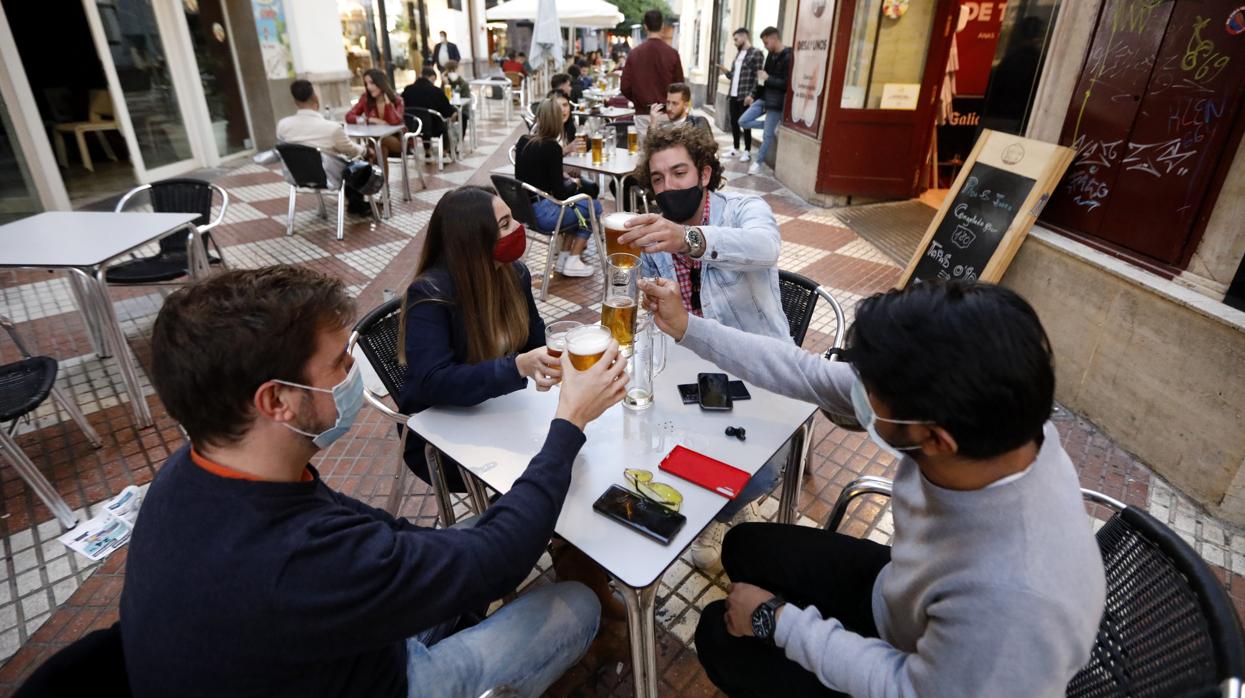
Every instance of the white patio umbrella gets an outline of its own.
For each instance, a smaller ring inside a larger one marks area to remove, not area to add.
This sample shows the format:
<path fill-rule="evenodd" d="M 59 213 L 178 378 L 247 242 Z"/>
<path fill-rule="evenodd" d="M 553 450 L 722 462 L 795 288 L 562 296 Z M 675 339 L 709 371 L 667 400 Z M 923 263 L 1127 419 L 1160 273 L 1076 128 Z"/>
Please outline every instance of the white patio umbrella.
<path fill-rule="evenodd" d="M 623 15 L 616 6 L 604 0 L 555 0 L 556 14 L 559 22 L 568 25 L 602 28 L 612 28 L 624 20 Z M 486 10 L 486 21 L 528 20 L 535 22 L 538 18 L 538 0 L 511 0 Z"/>
<path fill-rule="evenodd" d="M 550 60 L 553 64 L 555 69 L 559 70 L 564 66 L 563 43 L 558 13 L 555 0 L 539 0 L 538 10 L 533 30 L 530 49 L 528 53 L 530 62 L 534 65 L 543 66 Z"/>

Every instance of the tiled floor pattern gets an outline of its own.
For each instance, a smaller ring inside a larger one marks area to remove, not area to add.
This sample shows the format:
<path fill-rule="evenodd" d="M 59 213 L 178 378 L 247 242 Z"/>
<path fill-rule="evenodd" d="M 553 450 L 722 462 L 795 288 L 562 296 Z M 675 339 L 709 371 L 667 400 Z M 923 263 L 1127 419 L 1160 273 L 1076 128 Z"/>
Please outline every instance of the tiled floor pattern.
<path fill-rule="evenodd" d="M 405 202 L 395 187 L 393 217 L 378 224 L 366 218 L 349 218 L 345 241 L 334 240 L 333 221 L 317 218 L 314 197 L 300 197 L 294 237 L 285 237 L 287 189 L 272 169 L 247 163 L 218 180 L 235 200 L 216 235 L 233 267 L 251 267 L 280 262 L 302 264 L 339 276 L 359 299 L 360 314 L 381 300 L 386 289 L 402 289 L 415 265 L 420 237 L 437 199 L 462 183 L 487 183 L 488 170 L 505 162 L 505 150 L 518 133 L 496 120 L 481 120 L 481 150 L 441 171 L 426 170 L 426 191 L 412 172 L 413 201 Z M 0 272 L 0 312 L 14 318 L 33 345 L 61 360 L 61 384 L 70 390 L 106 443 L 100 450 L 91 449 L 77 428 L 45 406 L 32 423 L 19 427 L 19 442 L 75 509 L 99 503 L 129 484 L 146 484 L 170 452 L 180 446 L 183 438 L 153 395 L 147 398 L 158 420 L 155 429 L 136 430 L 118 393 L 119 379 L 111 362 L 95 358 L 64 281 L 43 272 Z M 5 559 L 0 568 L 0 661 L 0 693 L 10 692 L 31 669 L 69 641 L 116 619 L 126 550 L 93 567 L 55 542 L 58 526 L 10 468 L 0 468 L 0 513 Z M 1212 520 L 1083 420 L 1062 411 L 1054 417 L 1085 486 L 1148 509 L 1180 531 L 1215 567 L 1240 609 L 1245 603 L 1245 533 Z M 826 286 L 843 305 L 849 320 L 859 299 L 892 286 L 901 270 L 875 247 L 842 226 L 833 211 L 809 206 L 767 175 L 747 176 L 745 163 L 727 162 L 728 188 L 763 195 L 774 210 L 784 238 L 780 267 L 807 275 Z M 659 592 L 659 667 L 664 695 L 711 695 L 715 693 L 696 661 L 691 640 L 701 607 L 726 594 L 727 579 L 703 575 L 683 558 L 666 571 Z M 841 487 L 860 474 L 890 475 L 894 464 L 862 435 L 839 430 L 818 416 L 809 470 L 800 497 L 801 524 L 823 523 Z M 321 456 L 318 465 L 329 484 L 364 500 L 382 504 L 393 483 L 397 444 L 392 425 L 368 411 L 351 434 Z M 631 686 L 623 627 L 606 623 L 604 650 L 571 671 L 557 686 L 557 693 L 575 695 L 627 695 Z M 594 320 L 599 310 L 599 280 L 554 277 L 539 309 L 546 319 Z M 150 289 L 120 289 L 113 296 L 141 365 L 148 361 L 150 325 L 162 296 Z M 887 543 L 894 530 L 886 503 L 865 500 L 852 507 L 842 531 Z M 820 304 L 804 347 L 824 352 L 838 328 L 828 306 Z M 402 514 L 426 526 L 434 521 L 436 506 L 418 481 L 403 502 Z M 526 256 L 539 291 L 547 247 L 532 243 Z M 539 585 L 553 579 L 547 556 L 527 581 Z M 771 496 L 758 505 L 766 518 L 773 518 L 778 503 Z M 14 358 L 11 346 L 0 345 L 0 361 Z"/>

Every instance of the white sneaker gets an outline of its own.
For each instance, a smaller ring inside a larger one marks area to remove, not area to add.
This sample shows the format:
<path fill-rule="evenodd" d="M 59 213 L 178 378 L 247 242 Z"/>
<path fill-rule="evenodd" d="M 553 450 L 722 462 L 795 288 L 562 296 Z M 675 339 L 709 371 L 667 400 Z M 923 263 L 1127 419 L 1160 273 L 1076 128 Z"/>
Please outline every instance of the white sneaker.
<path fill-rule="evenodd" d="M 693 542 L 690 548 L 691 557 L 694 565 L 702 571 L 715 575 L 722 571 L 721 558 L 721 549 L 723 540 L 726 533 L 732 526 L 747 522 L 764 522 L 764 519 L 756 508 L 754 503 L 750 503 L 745 506 L 726 523 L 712 521 L 709 525 Z"/>
<path fill-rule="evenodd" d="M 592 267 L 584 263 L 578 255 L 568 255 L 568 258 L 561 273 L 565 276 L 572 277 L 588 277 L 593 275 L 594 271 Z"/>
<path fill-rule="evenodd" d="M 557 273 L 562 273 L 565 267 L 569 254 L 566 250 L 558 253 L 555 269 Z"/>
<path fill-rule="evenodd" d="M 756 175 L 762 173 L 763 169 L 763 164 L 759 161 L 751 163 L 748 169 L 748 175 Z"/>
<path fill-rule="evenodd" d="M 739 162 L 748 162 L 752 159 L 749 151 L 744 151 L 739 157 Z"/>
<path fill-rule="evenodd" d="M 727 159 L 735 157 L 737 155 L 737 151 L 734 148 L 724 151 L 720 156 L 721 159 Z"/>

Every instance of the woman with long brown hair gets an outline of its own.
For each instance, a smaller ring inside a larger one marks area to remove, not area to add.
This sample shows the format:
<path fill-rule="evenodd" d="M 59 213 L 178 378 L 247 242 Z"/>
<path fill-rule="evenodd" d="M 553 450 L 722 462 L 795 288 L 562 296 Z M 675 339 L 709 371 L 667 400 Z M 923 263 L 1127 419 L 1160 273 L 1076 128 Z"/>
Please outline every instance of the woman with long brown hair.
<path fill-rule="evenodd" d="M 404 105 L 402 100 L 389 84 L 383 72 L 377 69 L 369 69 L 363 74 L 364 92 L 346 117 L 347 123 L 400 125 L 404 123 L 403 118 Z M 380 139 L 381 153 L 377 155 L 388 177 L 388 158 L 390 153 L 400 152 L 401 142 L 398 136 L 393 135 Z"/>
<path fill-rule="evenodd" d="M 540 390 L 547 390 L 561 378 L 559 362 L 546 352 L 544 325 L 532 296 L 531 274 L 520 260 L 526 247 L 525 228 L 512 217 L 509 207 L 489 188 L 468 186 L 451 191 L 439 201 L 432 214 L 419 263 L 404 298 L 399 330 L 404 342 L 401 357 L 408 367 L 408 378 L 396 401 L 406 415 L 434 406 L 470 406 L 523 388 L 530 377 Z M 407 466 L 427 483 L 429 479 L 423 439 L 413 433 L 408 436 L 405 454 Z M 457 467 L 447 467 L 447 484 L 453 492 L 466 490 Z"/>

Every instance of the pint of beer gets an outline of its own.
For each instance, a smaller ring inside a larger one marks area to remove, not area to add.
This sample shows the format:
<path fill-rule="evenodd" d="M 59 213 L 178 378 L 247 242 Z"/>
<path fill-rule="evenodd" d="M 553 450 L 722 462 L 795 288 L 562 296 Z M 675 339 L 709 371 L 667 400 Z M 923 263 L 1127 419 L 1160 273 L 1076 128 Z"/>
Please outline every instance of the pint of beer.
<path fill-rule="evenodd" d="M 601 324 L 609 329 L 614 339 L 623 347 L 629 347 L 633 346 L 636 321 L 637 302 L 632 299 L 619 294 L 607 299 L 602 308 L 602 317 Z"/>
<path fill-rule="evenodd" d="M 595 363 L 601 359 L 608 347 L 611 336 L 609 330 L 599 325 L 587 325 L 572 330 L 566 334 L 566 350 L 575 369 L 581 371 L 589 370 Z"/>
<path fill-rule="evenodd" d="M 605 238 L 607 255 L 622 253 L 633 255 L 639 254 L 637 248 L 620 244 L 618 238 L 629 231 L 625 224 L 638 214 L 624 212 L 616 212 L 605 215 L 602 220 Z M 619 260 L 623 263 L 627 260 Z"/>
<path fill-rule="evenodd" d="M 608 255 L 602 306 L 602 325 L 610 330 L 611 334 L 618 343 L 623 356 L 630 356 L 634 339 L 638 301 L 639 258 L 631 254 L 620 253 Z"/>
<path fill-rule="evenodd" d="M 629 126 L 627 129 L 627 142 L 628 152 L 635 155 L 638 151 L 638 134 L 635 126 Z"/>
<path fill-rule="evenodd" d="M 598 165 L 602 163 L 603 153 L 603 136 L 598 132 L 594 132 L 591 138 L 591 145 L 592 163 Z"/>

